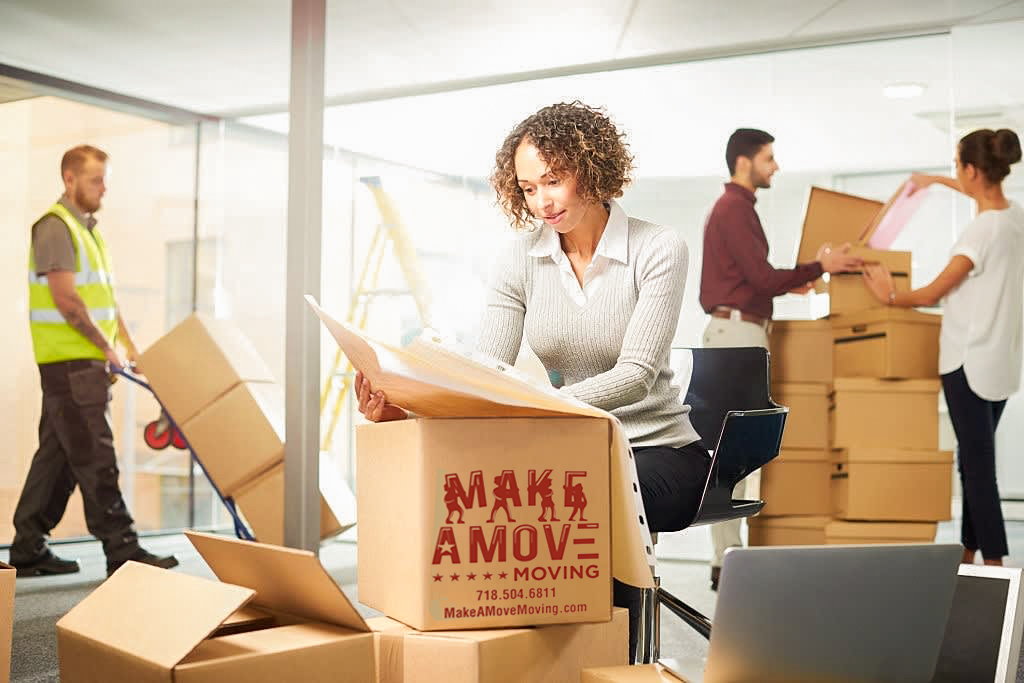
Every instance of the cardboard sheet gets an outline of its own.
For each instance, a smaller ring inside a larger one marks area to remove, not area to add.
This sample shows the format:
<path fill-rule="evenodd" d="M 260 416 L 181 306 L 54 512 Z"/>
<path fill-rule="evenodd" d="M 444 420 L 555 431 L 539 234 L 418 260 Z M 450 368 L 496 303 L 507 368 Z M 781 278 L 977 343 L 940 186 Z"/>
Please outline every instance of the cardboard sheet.
<path fill-rule="evenodd" d="M 652 567 L 654 558 L 631 450 L 620 422 L 611 414 L 570 397 L 549 386 L 536 385 L 517 374 L 514 369 L 496 360 L 459 354 L 423 336 L 404 350 L 370 339 L 365 333 L 335 319 L 322 309 L 308 294 L 305 299 L 335 339 L 353 366 L 366 376 L 375 390 L 383 391 L 391 402 L 417 414 L 429 417 L 504 417 L 566 415 L 580 415 L 606 418 L 611 422 L 612 544 L 612 573 L 616 579 L 634 586 L 653 587 Z"/>

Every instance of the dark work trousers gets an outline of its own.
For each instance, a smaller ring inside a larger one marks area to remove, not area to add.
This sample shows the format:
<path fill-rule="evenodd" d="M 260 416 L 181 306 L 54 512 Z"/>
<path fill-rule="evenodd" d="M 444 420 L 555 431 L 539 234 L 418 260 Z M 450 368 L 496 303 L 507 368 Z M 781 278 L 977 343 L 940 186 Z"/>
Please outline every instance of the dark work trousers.
<path fill-rule="evenodd" d="M 633 452 L 641 493 L 649 529 L 652 533 L 681 530 L 690 524 L 698 508 L 709 475 L 710 457 L 701 440 L 680 448 L 661 446 L 636 448 Z M 629 649 L 631 664 L 636 650 L 641 603 L 641 590 L 615 580 L 613 584 L 613 605 L 629 609 Z"/>
<path fill-rule="evenodd" d="M 997 482 L 995 454 L 995 432 L 1007 400 L 988 401 L 975 394 L 968 384 L 965 372 L 962 367 L 951 373 L 942 375 L 943 390 L 957 441 L 957 459 L 962 488 L 962 517 L 961 542 L 966 549 L 974 551 L 980 549 L 985 559 L 996 559 L 1008 555 L 1008 547 Z"/>
<path fill-rule="evenodd" d="M 138 539 L 119 487 L 118 470 L 108 412 L 111 383 L 103 362 L 94 360 L 72 360 L 39 366 L 43 396 L 39 432 L 39 447 L 33 458 L 14 516 L 15 537 L 10 550 L 10 561 L 14 564 L 27 564 L 43 557 L 48 551 L 46 538 L 63 517 L 69 497 L 77 484 L 81 490 L 87 529 L 101 541 L 109 564 L 129 558 L 138 548 Z"/>

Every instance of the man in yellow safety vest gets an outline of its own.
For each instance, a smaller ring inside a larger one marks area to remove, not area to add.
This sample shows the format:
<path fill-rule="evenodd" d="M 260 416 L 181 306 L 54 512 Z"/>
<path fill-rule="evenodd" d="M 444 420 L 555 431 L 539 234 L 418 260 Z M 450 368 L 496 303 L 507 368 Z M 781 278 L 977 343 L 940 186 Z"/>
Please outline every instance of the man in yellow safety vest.
<path fill-rule="evenodd" d="M 14 515 L 15 537 L 10 549 L 10 562 L 22 577 L 79 572 L 78 561 L 58 558 L 47 545 L 47 537 L 63 516 L 69 498 L 76 485 L 80 488 L 87 527 L 104 545 L 108 575 L 129 559 L 169 569 L 179 563 L 173 556 L 156 556 L 140 547 L 132 519 L 122 497 L 108 411 L 112 371 L 123 367 L 114 345 L 119 340 L 130 362 L 138 354 L 115 302 L 110 256 L 93 218 L 105 193 L 106 153 L 94 147 L 81 145 L 66 152 L 60 166 L 66 193 L 33 226 L 28 268 L 30 327 L 35 358 L 39 368 L 43 395 L 38 444 Z"/>

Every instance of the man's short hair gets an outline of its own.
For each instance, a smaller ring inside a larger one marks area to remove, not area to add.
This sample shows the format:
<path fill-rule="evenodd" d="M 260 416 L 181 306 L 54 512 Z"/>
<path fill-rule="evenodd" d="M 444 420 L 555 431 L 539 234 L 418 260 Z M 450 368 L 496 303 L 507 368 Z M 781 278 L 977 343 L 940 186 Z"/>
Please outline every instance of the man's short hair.
<path fill-rule="evenodd" d="M 91 158 L 102 163 L 107 161 L 108 157 L 107 153 L 91 145 L 79 145 L 68 150 L 63 156 L 61 162 L 61 178 L 69 170 L 75 173 L 79 173 L 87 158 Z"/>
<path fill-rule="evenodd" d="M 730 176 L 735 175 L 737 157 L 744 157 L 752 160 L 765 145 L 772 143 L 776 139 L 771 135 L 763 130 L 748 128 L 740 128 L 733 132 L 728 141 L 726 151 L 726 161 Z"/>

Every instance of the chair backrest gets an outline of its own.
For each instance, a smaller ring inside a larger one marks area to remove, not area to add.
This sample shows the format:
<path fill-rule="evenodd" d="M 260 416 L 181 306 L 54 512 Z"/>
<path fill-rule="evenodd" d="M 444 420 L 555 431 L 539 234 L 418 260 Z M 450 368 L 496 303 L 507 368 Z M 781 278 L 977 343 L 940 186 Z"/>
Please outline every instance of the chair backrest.
<path fill-rule="evenodd" d="M 735 348 L 699 348 L 689 349 L 692 356 L 692 373 L 685 401 L 691 407 L 690 422 L 708 448 L 714 448 L 722 429 L 727 412 L 763 409 L 777 407 L 770 399 L 769 384 L 769 355 L 766 349 L 759 347 L 739 347 Z"/>
<path fill-rule="evenodd" d="M 691 406 L 690 421 L 706 446 L 713 450 L 708 480 L 701 501 L 690 526 L 705 524 L 754 515 L 764 507 L 764 501 L 733 501 L 732 492 L 737 483 L 778 455 L 788 409 L 775 404 L 770 397 L 769 355 L 766 349 L 758 347 L 692 349 L 692 371 L 686 402 Z"/>

